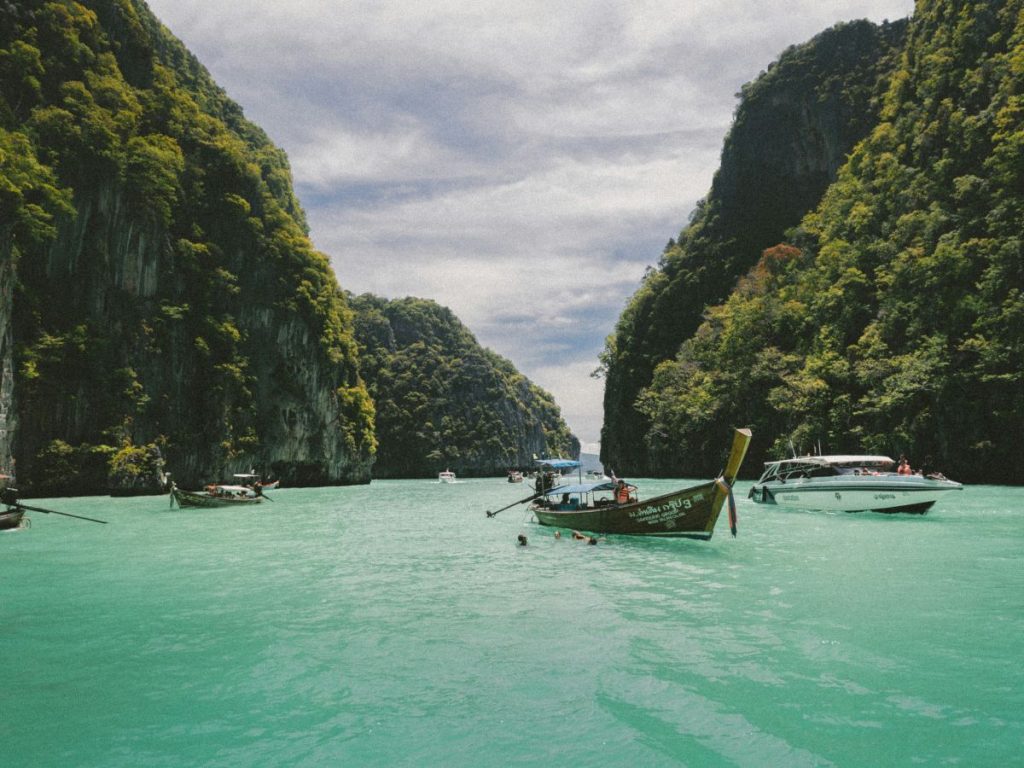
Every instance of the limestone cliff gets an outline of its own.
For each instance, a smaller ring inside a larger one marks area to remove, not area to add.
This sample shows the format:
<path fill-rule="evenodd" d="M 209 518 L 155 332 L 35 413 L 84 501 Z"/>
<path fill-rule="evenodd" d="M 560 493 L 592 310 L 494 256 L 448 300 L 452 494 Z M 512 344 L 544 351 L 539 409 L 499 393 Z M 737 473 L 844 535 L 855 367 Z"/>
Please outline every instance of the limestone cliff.
<path fill-rule="evenodd" d="M 16 431 L 16 424 L 13 397 L 14 386 L 13 375 L 12 309 L 14 273 L 12 262 L 9 254 L 0 254 L 0 475 L 13 475 L 12 461 L 13 455 L 12 437 Z"/>
<path fill-rule="evenodd" d="M 906 22 L 878 26 L 865 21 L 838 25 L 803 45 L 790 48 L 761 76 L 743 88 L 734 123 L 724 143 L 720 165 L 707 198 L 700 203 L 689 226 L 666 247 L 657 269 L 651 271 L 625 308 L 601 358 L 606 380 L 601 459 L 624 474 L 643 475 L 678 472 L 678 467 L 660 467 L 648 451 L 647 439 L 650 422 L 636 407 L 639 394 L 650 383 L 657 364 L 673 358 L 683 342 L 699 327 L 706 306 L 717 304 L 734 288 L 738 277 L 757 262 L 762 250 L 780 241 L 819 200 L 854 145 L 871 129 L 878 112 L 878 100 L 906 32 Z"/>
<path fill-rule="evenodd" d="M 212 81 L 205 70 L 138 0 L 50 3 L 31 1 L 0 6 L 0 204 L 34 226 L 13 227 L 0 244 L 0 461 L 15 453 L 21 486 L 37 493 L 86 493 L 134 483 L 111 478 L 115 466 L 128 474 L 149 472 L 146 458 L 157 448 L 180 485 L 191 486 L 253 467 L 290 485 L 368 482 L 374 454 L 373 407 L 358 372 L 351 314 L 326 258 L 311 247 L 293 191 L 286 159 Z M 47 197 L 3 151 L 5 144 L 27 150 L 40 167 L 28 169 L 52 186 Z"/>

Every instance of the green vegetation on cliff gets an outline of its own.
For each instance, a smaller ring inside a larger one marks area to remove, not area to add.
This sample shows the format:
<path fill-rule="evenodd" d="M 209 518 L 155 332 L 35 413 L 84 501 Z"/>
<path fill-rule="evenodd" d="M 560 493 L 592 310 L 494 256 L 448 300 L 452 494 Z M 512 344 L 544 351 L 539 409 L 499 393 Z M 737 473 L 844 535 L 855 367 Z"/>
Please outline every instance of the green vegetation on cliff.
<path fill-rule="evenodd" d="M 427 300 L 411 298 L 389 301 L 368 294 L 349 299 L 355 313 L 362 374 L 376 404 L 379 447 L 374 477 L 436 476 L 437 471 L 450 468 L 460 475 L 497 475 L 514 466 L 529 466 L 533 455 L 575 455 L 579 449 L 551 396 L 527 380 L 507 360 L 480 346 L 468 329 L 446 308 Z"/>
<path fill-rule="evenodd" d="M 878 26 L 864 21 L 838 25 L 800 46 L 791 47 L 759 79 L 745 86 L 710 193 L 693 214 L 690 225 L 666 247 L 657 269 L 651 270 L 625 308 L 601 358 L 606 380 L 601 456 L 605 464 L 632 474 L 678 473 L 683 467 L 676 457 L 648 452 L 645 440 L 652 427 L 644 412 L 634 407 L 640 393 L 651 381 L 656 365 L 675 356 L 681 343 L 699 327 L 705 306 L 718 303 L 728 295 L 738 277 L 755 263 L 761 250 L 776 243 L 815 206 L 854 144 L 868 133 L 877 115 L 882 78 L 890 72 L 907 27 L 903 22 Z"/>
<path fill-rule="evenodd" d="M 750 424 L 763 439 L 753 458 L 786 453 L 790 439 L 801 447 L 905 453 L 961 479 L 1022 482 L 1024 416 L 1024 91 L 1024 2 L 919 2 L 899 64 L 890 79 L 877 123 L 851 155 L 816 207 L 786 243 L 766 250 L 724 303 L 708 308 L 705 321 L 670 360 L 661 364 L 637 404 L 648 424 L 643 446 L 662 471 L 685 458 L 693 467 L 722 423 Z"/>
<path fill-rule="evenodd" d="M 192 483 L 253 464 L 292 483 L 368 481 L 374 451 L 373 406 L 359 377 L 350 311 L 325 257 L 312 248 L 292 187 L 286 158 L 209 77 L 204 68 L 162 27 L 140 0 L 23 0 L 0 4 L 0 259 L 17 271 L 12 325 L 17 348 L 16 415 L 19 482 L 38 492 L 102 491 L 125 449 L 137 445 L 161 445 L 179 481 Z"/>

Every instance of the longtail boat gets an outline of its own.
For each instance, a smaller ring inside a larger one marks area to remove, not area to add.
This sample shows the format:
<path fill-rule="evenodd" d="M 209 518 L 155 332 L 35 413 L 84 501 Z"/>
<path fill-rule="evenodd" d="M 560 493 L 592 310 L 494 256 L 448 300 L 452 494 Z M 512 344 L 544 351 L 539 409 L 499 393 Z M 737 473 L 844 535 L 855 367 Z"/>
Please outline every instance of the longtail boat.
<path fill-rule="evenodd" d="M 234 477 L 239 485 L 243 485 L 247 487 L 255 489 L 256 485 L 260 486 L 262 490 L 276 490 L 279 486 L 280 480 L 268 481 L 264 481 L 259 474 L 252 472 L 247 473 L 235 473 Z"/>
<path fill-rule="evenodd" d="M 180 508 L 190 507 L 199 508 L 246 506 L 260 503 L 263 499 L 262 493 L 244 485 L 226 485 L 216 484 L 209 486 L 203 491 L 190 491 L 181 489 L 172 483 L 170 495 L 170 505 L 177 503 Z"/>
<path fill-rule="evenodd" d="M 20 527 L 25 512 L 17 503 L 17 493 L 14 489 L 9 487 L 8 483 L 12 478 L 5 474 L 0 473 L 0 501 L 5 506 L 0 512 L 0 530 L 14 529 Z"/>
<path fill-rule="evenodd" d="M 613 480 L 588 483 L 561 485 L 544 490 L 534 499 L 530 509 L 540 524 L 596 533 L 688 538 L 710 540 L 723 505 L 728 500 L 730 504 L 730 528 L 736 533 L 735 508 L 731 489 L 751 441 L 751 430 L 743 428 L 735 430 L 731 451 L 723 473 L 714 480 L 642 501 L 634 497 L 635 486 L 623 486 Z"/>
<path fill-rule="evenodd" d="M 0 503 L 5 507 L 0 512 L 0 530 L 15 529 L 22 526 L 25 511 L 31 511 L 56 515 L 99 523 L 106 525 L 106 521 L 84 516 L 22 504 L 18 497 L 18 491 L 10 486 L 0 488 Z M 24 517 L 24 523 L 29 525 L 30 519 Z"/>
<path fill-rule="evenodd" d="M 7 530 L 17 528 L 21 526 L 24 510 L 20 507 L 8 507 L 4 510 L 0 510 L 0 530 Z"/>

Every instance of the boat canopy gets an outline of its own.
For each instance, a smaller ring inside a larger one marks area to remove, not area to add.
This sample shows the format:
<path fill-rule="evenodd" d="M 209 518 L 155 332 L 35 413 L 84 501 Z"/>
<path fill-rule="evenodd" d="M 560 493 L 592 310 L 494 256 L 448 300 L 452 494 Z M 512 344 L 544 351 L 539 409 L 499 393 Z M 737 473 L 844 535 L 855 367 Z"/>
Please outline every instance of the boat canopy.
<path fill-rule="evenodd" d="M 583 494 L 606 490 L 611 491 L 615 489 L 616 483 L 612 481 L 602 481 L 589 483 L 570 485 L 561 485 L 553 488 L 546 491 L 544 495 L 549 496 L 560 496 L 564 494 Z"/>
<path fill-rule="evenodd" d="M 895 464 L 894 460 L 887 456 L 881 455 L 826 455 L 824 456 L 807 456 L 775 461 L 764 462 L 766 466 L 777 465 L 781 467 L 811 464 L 837 466 L 859 466 L 872 465 Z"/>
<path fill-rule="evenodd" d="M 576 460 L 557 458 L 554 459 L 541 459 L 537 460 L 537 464 L 541 467 L 559 471 L 567 469 L 574 469 L 580 466 L 580 462 Z"/>

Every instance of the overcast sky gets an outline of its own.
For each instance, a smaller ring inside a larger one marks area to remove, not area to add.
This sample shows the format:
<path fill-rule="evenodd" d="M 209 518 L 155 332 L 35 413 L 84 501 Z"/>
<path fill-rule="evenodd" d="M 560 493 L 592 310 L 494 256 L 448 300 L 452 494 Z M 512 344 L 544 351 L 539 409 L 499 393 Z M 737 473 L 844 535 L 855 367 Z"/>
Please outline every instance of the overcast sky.
<path fill-rule="evenodd" d="M 590 377 L 606 337 L 648 265 L 656 264 L 666 242 L 679 233 L 698 199 L 708 192 L 741 85 L 753 79 L 789 45 L 803 42 L 837 22 L 861 18 L 894 20 L 911 15 L 914 0 L 614 0 L 553 3 L 548 0 L 439 0 L 433 3 L 389 0 L 147 0 L 155 15 L 202 60 L 217 81 L 290 157 L 296 190 L 308 217 L 314 246 L 329 255 L 342 288 L 394 298 L 413 294 L 449 306 L 479 339 L 553 394 L 585 450 L 596 452 L 602 418 L 603 382 Z"/>

